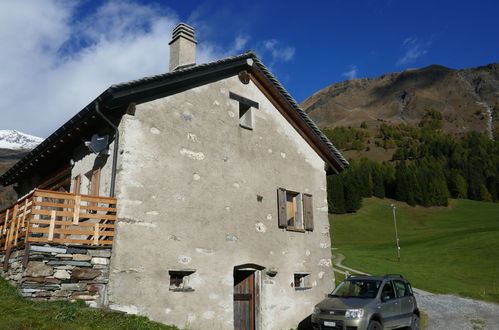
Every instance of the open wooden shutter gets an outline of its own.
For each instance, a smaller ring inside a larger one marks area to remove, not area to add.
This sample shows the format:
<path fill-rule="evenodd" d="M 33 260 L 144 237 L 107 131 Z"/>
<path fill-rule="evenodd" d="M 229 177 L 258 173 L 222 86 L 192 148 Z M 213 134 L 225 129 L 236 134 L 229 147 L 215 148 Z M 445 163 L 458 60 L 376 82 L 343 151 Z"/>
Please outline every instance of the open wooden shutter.
<path fill-rule="evenodd" d="M 277 197 L 278 203 L 278 226 L 281 228 L 286 228 L 287 226 L 287 221 L 286 200 L 286 190 L 283 188 L 278 188 L 278 199 Z"/>
<path fill-rule="evenodd" d="M 312 195 L 308 194 L 303 194 L 303 205 L 304 225 L 304 229 L 309 231 L 313 231 L 314 227 L 313 218 L 313 208 Z"/>

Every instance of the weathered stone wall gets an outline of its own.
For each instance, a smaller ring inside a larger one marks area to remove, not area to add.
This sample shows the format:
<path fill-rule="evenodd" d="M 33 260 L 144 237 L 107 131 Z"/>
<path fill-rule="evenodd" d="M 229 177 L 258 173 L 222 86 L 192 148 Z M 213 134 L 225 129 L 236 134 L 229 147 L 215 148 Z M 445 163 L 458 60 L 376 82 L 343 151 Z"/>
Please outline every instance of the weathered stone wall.
<path fill-rule="evenodd" d="M 243 85 L 236 76 L 176 94 L 137 105 L 135 115 L 125 115 L 120 124 L 121 133 L 117 183 L 118 219 L 111 266 L 109 296 L 109 308 L 147 316 L 157 321 L 195 329 L 233 329 L 234 266 L 253 264 L 263 269 L 258 276 L 260 289 L 257 329 L 277 329 L 294 328 L 311 313 L 313 308 L 333 287 L 324 162 L 306 141 L 252 82 Z M 295 232 L 278 227 L 277 191 L 278 187 L 313 195 L 315 231 Z M 253 130 L 242 128 L 239 124 L 239 103 L 229 97 L 229 91 L 259 103 L 259 109 L 253 109 Z M 190 291 L 171 290 L 169 272 L 173 270 L 195 271 L 189 276 Z M 296 272 L 309 273 L 310 290 L 296 290 L 292 284 Z M 268 269 L 277 273 L 272 278 L 267 273 Z"/>
<path fill-rule="evenodd" d="M 28 251 L 27 261 L 25 255 L 26 251 L 25 247 L 12 251 L 8 263 L 8 271 L 2 272 L 2 276 L 18 287 L 23 296 L 31 299 L 44 301 L 59 300 L 85 300 L 91 307 L 99 307 L 105 304 L 111 252 L 110 248 L 71 247 L 62 245 L 31 245 Z M 3 265 L 5 254 L 2 254 L 1 259 Z"/>

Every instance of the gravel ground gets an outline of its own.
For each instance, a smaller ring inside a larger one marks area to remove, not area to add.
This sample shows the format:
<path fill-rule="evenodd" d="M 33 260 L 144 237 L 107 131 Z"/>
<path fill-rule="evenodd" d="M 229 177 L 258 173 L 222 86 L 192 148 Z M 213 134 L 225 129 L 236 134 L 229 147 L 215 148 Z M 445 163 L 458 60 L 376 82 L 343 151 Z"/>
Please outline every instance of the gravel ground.
<path fill-rule="evenodd" d="M 428 315 L 428 319 L 426 323 L 425 329 L 430 330 L 469 330 L 495 330 L 499 329 L 499 305 L 476 300 L 449 295 L 443 295 L 420 292 L 416 297 L 419 308 Z"/>

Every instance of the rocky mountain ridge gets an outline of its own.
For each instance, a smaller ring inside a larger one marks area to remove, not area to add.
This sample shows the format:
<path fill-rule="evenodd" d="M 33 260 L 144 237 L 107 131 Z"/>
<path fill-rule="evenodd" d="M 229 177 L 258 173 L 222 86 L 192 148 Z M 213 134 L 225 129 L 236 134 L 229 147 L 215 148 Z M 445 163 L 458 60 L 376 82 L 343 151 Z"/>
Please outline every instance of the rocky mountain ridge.
<path fill-rule="evenodd" d="M 457 70 L 438 65 L 433 65 L 418 69 L 411 69 L 396 73 L 388 73 L 375 78 L 349 80 L 333 84 L 313 94 L 301 104 L 304 109 L 321 128 L 329 128 L 339 126 L 348 126 L 357 127 L 363 122 L 372 127 L 384 122 L 412 124 L 419 122 L 428 109 L 438 110 L 443 115 L 445 131 L 460 133 L 473 130 L 485 132 L 490 136 L 499 135 L 499 62 L 483 66 Z"/>
<path fill-rule="evenodd" d="M 19 150 L 30 150 L 34 148 L 44 140 L 41 138 L 23 133 L 16 130 L 0 130 L 0 149 Z"/>

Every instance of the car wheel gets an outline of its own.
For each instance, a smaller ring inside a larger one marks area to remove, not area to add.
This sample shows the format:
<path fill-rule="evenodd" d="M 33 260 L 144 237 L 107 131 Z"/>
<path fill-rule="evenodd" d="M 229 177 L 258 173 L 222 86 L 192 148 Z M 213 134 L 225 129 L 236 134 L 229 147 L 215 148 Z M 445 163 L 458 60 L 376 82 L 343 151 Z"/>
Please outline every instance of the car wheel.
<path fill-rule="evenodd" d="M 420 330 L 420 320 L 418 316 L 419 315 L 413 314 L 412 318 L 411 323 L 410 329 L 413 330 Z"/>
<path fill-rule="evenodd" d="M 380 323 L 376 321 L 371 321 L 369 324 L 367 329 L 370 330 L 381 330 L 383 329 Z"/>

